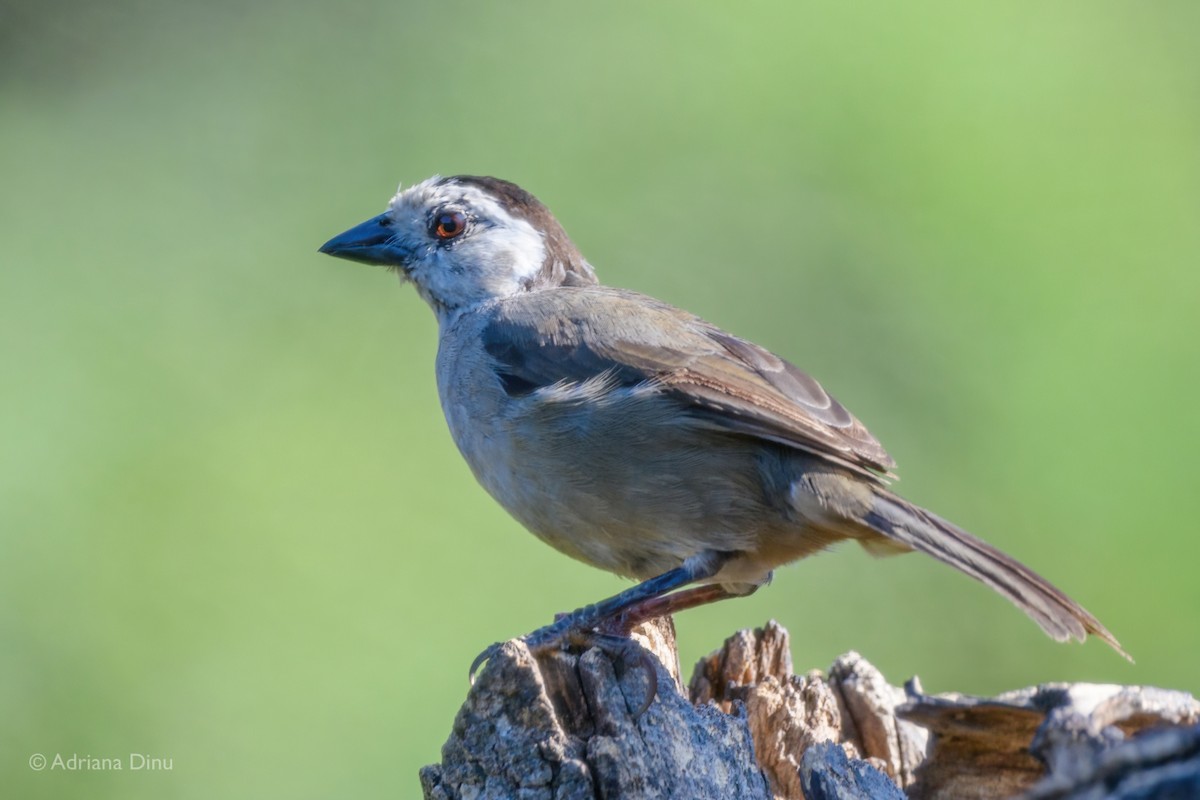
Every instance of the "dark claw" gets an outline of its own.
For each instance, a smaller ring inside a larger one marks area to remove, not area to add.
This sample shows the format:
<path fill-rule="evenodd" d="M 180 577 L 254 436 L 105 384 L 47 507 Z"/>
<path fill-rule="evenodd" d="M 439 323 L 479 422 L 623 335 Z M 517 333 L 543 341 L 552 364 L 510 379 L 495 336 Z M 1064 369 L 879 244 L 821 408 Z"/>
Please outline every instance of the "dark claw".
<path fill-rule="evenodd" d="M 642 703 L 632 716 L 635 721 L 648 711 L 658 693 L 658 665 L 653 656 L 647 651 L 643 649 L 640 655 L 641 665 L 648 678 L 648 687 Z"/>
<path fill-rule="evenodd" d="M 647 691 L 639 706 L 633 713 L 633 719 L 637 720 L 649 709 L 658 693 L 658 663 L 651 653 L 634 640 L 628 636 L 576 630 L 567 635 L 571 645 L 584 648 L 596 647 L 613 659 L 621 662 L 625 670 L 640 668 L 646 676 L 648 681 Z"/>
<path fill-rule="evenodd" d="M 498 642 L 489 646 L 476 656 L 469 669 L 469 682 L 473 687 L 476 674 L 481 666 L 498 652 L 503 643 Z"/>
<path fill-rule="evenodd" d="M 573 632 L 581 629 L 571 624 L 572 620 L 570 615 L 556 615 L 556 622 L 535 631 L 520 638 L 535 656 L 550 650 L 562 648 L 568 641 Z M 484 649 L 473 661 L 469 670 L 470 685 L 474 685 L 474 679 L 481 666 L 499 651 L 503 643 L 497 642 Z"/>
<path fill-rule="evenodd" d="M 642 697 L 642 702 L 634 713 L 635 720 L 650 710 L 650 704 L 654 703 L 654 698 L 659 696 L 659 663 L 649 651 L 628 636 L 618 637 L 607 637 L 599 633 L 597 638 L 610 639 L 619 650 L 626 670 L 641 667 L 642 671 L 646 676 L 648 683 L 646 690 L 646 697 Z M 605 646 L 597 642 L 601 649 Z"/>
<path fill-rule="evenodd" d="M 632 715 L 635 720 L 641 717 L 649 708 L 657 696 L 658 688 L 657 662 L 649 652 L 623 632 L 625 626 L 618 620 L 615 625 L 605 625 L 602 633 L 591 628 L 571 624 L 566 617 L 521 638 L 534 656 L 553 651 L 571 648 L 582 651 L 595 646 L 615 661 L 620 661 L 625 670 L 640 668 L 648 678 L 648 689 L 644 698 Z M 471 664 L 469 675 L 472 685 L 479 668 L 500 650 L 503 643 L 495 643 L 480 653 Z"/>

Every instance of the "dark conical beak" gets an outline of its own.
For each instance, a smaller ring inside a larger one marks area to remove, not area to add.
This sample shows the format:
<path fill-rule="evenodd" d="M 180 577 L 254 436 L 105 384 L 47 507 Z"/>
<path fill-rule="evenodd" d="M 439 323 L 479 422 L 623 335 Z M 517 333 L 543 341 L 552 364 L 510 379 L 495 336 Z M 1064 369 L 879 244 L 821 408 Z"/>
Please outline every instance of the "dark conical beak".
<path fill-rule="evenodd" d="M 386 212 L 368 220 L 332 238 L 319 248 L 320 252 L 337 257 L 368 264 L 388 266 L 404 266 L 406 254 L 403 248 L 393 241 L 390 219 Z"/>

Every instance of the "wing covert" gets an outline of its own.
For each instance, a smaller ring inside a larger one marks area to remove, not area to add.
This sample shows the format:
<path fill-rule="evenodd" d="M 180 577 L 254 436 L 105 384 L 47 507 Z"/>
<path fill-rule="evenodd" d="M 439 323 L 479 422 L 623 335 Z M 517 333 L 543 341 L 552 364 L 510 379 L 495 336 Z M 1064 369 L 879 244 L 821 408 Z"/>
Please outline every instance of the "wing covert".
<path fill-rule="evenodd" d="M 864 426 L 811 376 L 769 351 L 660 301 L 631 292 L 601 287 L 579 287 L 526 294 L 498 303 L 482 333 L 484 348 L 496 362 L 496 371 L 510 396 L 526 395 L 560 382 L 581 382 L 608 371 L 617 385 L 630 386 L 652 381 L 701 425 L 731 433 L 752 436 L 803 450 L 877 479 L 889 478 L 895 462 Z"/>

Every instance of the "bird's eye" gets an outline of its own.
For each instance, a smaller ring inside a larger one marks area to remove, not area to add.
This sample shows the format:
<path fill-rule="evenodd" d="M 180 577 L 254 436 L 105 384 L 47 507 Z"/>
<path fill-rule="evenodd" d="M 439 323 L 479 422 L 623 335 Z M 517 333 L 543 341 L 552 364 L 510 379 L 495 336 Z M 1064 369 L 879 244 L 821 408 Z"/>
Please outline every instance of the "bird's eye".
<path fill-rule="evenodd" d="M 459 212 L 444 212 L 437 215 L 434 219 L 432 229 L 433 235 L 442 240 L 452 239 L 462 234 L 466 227 L 466 220 L 463 214 Z"/>

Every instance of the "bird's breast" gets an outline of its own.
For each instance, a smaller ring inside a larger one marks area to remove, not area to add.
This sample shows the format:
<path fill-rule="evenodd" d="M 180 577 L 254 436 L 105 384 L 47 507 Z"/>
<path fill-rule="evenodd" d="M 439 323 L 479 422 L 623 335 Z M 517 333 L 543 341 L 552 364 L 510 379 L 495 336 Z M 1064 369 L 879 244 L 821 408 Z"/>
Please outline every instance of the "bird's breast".
<path fill-rule="evenodd" d="M 760 449 L 750 442 L 694 429 L 681 409 L 654 385 L 619 386 L 599 375 L 587 380 L 558 384 L 518 396 L 509 395 L 482 347 L 451 339 L 439 348 L 438 381 L 443 408 L 453 438 L 479 482 L 519 522 L 560 551 L 595 566 L 627 576 L 648 577 L 676 566 L 689 556 L 712 546 L 728 551 L 750 546 L 764 525 L 777 521 L 777 513 L 767 505 L 761 478 Z"/>

